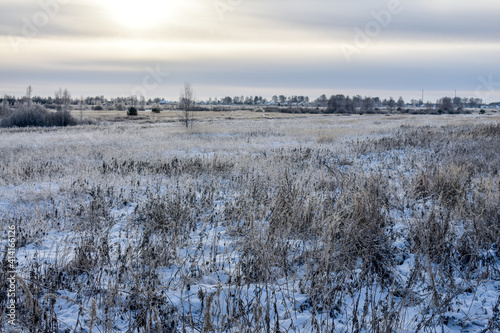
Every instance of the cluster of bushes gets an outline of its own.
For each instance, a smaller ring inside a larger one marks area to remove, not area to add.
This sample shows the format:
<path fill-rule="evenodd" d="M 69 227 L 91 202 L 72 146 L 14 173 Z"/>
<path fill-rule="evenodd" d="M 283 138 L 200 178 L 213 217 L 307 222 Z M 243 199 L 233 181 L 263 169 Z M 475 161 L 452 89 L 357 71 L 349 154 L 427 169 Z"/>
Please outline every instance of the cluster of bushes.
<path fill-rule="evenodd" d="M 5 117 L 11 114 L 12 112 L 10 108 L 8 107 L 6 103 L 3 104 L 5 105 L 1 105 L 0 108 L 0 117 Z"/>
<path fill-rule="evenodd" d="M 130 116 L 137 116 L 138 114 L 138 110 L 134 107 L 129 107 L 127 111 L 127 115 Z"/>
<path fill-rule="evenodd" d="M 72 116 L 70 112 L 65 110 L 53 112 L 48 110 L 42 106 L 38 105 L 34 105 L 30 106 L 24 106 L 17 110 L 13 111 L 7 116 L 0 120 L 0 127 L 6 128 L 13 127 L 42 127 L 65 126 L 73 126 L 81 124 L 86 124 L 91 123 L 87 120 L 81 121 Z"/>

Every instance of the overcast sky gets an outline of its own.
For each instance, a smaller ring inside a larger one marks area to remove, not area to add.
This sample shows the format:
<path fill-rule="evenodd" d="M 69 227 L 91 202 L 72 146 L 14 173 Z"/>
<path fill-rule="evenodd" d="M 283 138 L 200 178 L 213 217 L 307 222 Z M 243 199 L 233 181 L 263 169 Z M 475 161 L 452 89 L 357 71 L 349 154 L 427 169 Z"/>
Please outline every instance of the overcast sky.
<path fill-rule="evenodd" d="M 32 84 L 35 95 L 51 95 L 59 88 L 68 88 L 73 96 L 87 95 L 124 96 L 133 94 L 177 100 L 182 83 L 190 80 L 198 98 L 259 95 L 268 98 L 275 94 L 306 95 L 313 99 L 321 95 L 342 94 L 419 99 L 424 88 L 424 99 L 434 101 L 439 97 L 457 95 L 465 97 L 479 97 L 489 102 L 500 100 L 500 0 L 399 0 L 165 0 L 161 1 L 149 0 L 0 0 L 0 94 L 23 95 L 27 86 Z"/>

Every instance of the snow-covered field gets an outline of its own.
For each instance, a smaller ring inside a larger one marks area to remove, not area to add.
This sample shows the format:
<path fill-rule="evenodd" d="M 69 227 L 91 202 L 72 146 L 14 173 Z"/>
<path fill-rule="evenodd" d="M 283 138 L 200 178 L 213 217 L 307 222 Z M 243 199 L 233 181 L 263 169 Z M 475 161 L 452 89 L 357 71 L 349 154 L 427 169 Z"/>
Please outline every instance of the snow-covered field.
<path fill-rule="evenodd" d="M 57 129 L 0 129 L 0 202 L 2 261 L 0 276 L 2 280 L 0 330 L 10 332 L 500 332 L 500 124 L 498 116 L 459 115 L 453 116 L 373 116 L 201 121 L 188 131 L 178 124 L 108 124 Z M 15 268 L 9 267 L 9 227 L 16 227 Z M 16 297 L 9 297 L 9 278 L 16 275 Z M 11 299 L 15 305 L 15 323 L 9 322 Z"/>

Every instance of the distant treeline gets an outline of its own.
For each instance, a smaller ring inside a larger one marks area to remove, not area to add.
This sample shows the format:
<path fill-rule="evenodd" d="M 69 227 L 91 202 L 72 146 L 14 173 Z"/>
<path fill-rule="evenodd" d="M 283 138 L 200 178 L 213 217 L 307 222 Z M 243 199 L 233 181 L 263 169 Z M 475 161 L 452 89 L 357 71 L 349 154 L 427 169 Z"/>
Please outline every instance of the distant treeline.
<path fill-rule="evenodd" d="M 363 96 L 357 95 L 352 97 L 340 94 L 333 95 L 329 98 L 324 94 L 313 100 L 306 96 L 295 96 L 275 95 L 268 99 L 258 96 L 227 96 L 223 98 L 210 98 L 206 100 L 198 100 L 194 105 L 193 109 L 197 111 L 209 111 L 228 110 L 224 107 L 238 106 L 261 107 L 264 111 L 273 112 L 316 113 L 361 113 L 398 112 L 461 113 L 467 109 L 484 107 L 483 101 L 479 98 L 444 97 L 434 102 L 413 99 L 406 102 L 402 97 L 383 99 L 379 97 Z M 139 110 L 152 109 L 158 110 L 163 109 L 178 109 L 178 101 L 167 101 L 161 97 L 147 99 L 143 96 L 135 96 L 108 98 L 102 96 L 73 98 L 67 89 L 55 91 L 54 97 L 31 96 L 32 88 L 28 87 L 26 96 L 20 97 L 6 95 L 0 99 L 0 103 L 4 109 L 8 107 L 16 109 L 21 105 L 32 104 L 41 105 L 46 108 L 60 111 L 69 108 L 73 109 L 114 110 L 126 110 L 130 107 L 135 107 Z M 500 102 L 490 104 L 490 106 L 499 106 Z"/>

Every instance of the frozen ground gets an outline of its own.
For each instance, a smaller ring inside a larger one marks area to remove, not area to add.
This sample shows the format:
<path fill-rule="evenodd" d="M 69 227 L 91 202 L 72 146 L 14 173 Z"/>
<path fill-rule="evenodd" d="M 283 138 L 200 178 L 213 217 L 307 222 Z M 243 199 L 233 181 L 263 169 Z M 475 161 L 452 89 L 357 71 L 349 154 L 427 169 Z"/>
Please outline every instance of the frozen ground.
<path fill-rule="evenodd" d="M 497 332 L 500 328 L 500 280 L 498 244 L 500 237 L 500 129 L 498 119 L 474 116 L 438 117 L 360 117 L 356 116 L 284 120 L 255 120 L 200 123 L 187 132 L 176 124 L 126 125 L 119 124 L 51 130 L 6 130 L 0 131 L 2 247 L 7 248 L 7 227 L 15 224 L 18 234 L 16 246 L 17 268 L 16 325 L 10 325 L 5 312 L 0 320 L 5 332 L 461 332 Z M 0 293 L 3 309 L 9 300 L 5 290 Z M 4 257 L 1 276 L 4 282 L 8 275 Z"/>

